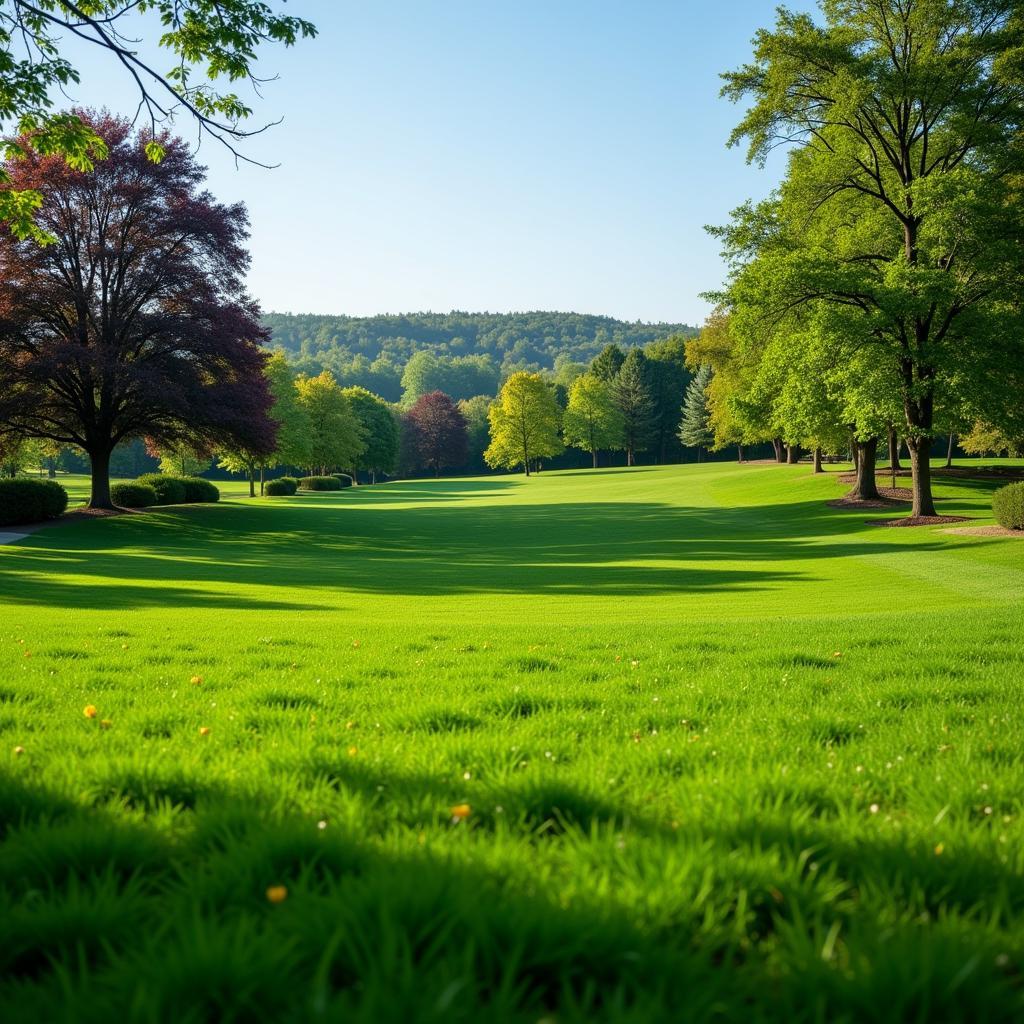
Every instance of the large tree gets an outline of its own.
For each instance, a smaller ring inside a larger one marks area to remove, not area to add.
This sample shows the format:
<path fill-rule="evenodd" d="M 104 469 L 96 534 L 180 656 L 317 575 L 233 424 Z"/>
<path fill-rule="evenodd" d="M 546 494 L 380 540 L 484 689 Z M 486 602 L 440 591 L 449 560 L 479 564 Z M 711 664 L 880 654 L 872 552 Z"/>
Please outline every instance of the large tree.
<path fill-rule="evenodd" d="M 624 447 L 626 451 L 628 467 L 634 465 L 636 453 L 646 450 L 652 440 L 654 424 L 655 408 L 652 384 L 652 376 L 647 358 L 641 349 L 633 349 L 627 355 L 611 385 L 611 393 L 622 418 Z"/>
<path fill-rule="evenodd" d="M 710 447 L 714 439 L 714 433 L 711 427 L 707 391 L 712 378 L 712 371 L 709 364 L 703 364 L 688 385 L 682 406 L 682 413 L 679 434 L 680 441 L 686 446 L 696 448 L 699 462 L 704 450 Z"/>
<path fill-rule="evenodd" d="M 438 477 L 442 468 L 463 465 L 468 457 L 468 439 L 466 419 L 450 396 L 440 391 L 433 391 L 421 396 L 406 413 L 406 419 L 410 426 L 420 464 L 430 468 Z"/>
<path fill-rule="evenodd" d="M 247 80 L 257 90 L 262 80 L 255 76 L 256 51 L 265 43 L 293 44 L 300 37 L 316 35 L 310 22 L 281 12 L 262 0 L 0 0 L 0 129 L 22 138 L 4 143 L 5 155 L 42 154 L 59 155 L 73 168 L 84 172 L 107 153 L 107 142 L 88 119 L 53 109 L 53 98 L 80 80 L 68 42 L 93 48 L 123 73 L 125 84 L 153 137 L 148 140 L 148 157 L 157 163 L 164 155 L 164 143 L 156 134 L 158 124 L 183 111 L 198 126 L 199 133 L 223 143 L 239 156 L 235 145 L 252 133 L 243 126 L 252 111 L 235 91 L 236 83 Z M 44 194 L 37 188 L 10 180 L 0 168 L 0 198 L 0 216 L 19 237 L 53 238 L 35 216 Z M 148 62 L 139 44 L 150 40 L 174 59 L 167 72 Z"/>
<path fill-rule="evenodd" d="M 370 474 L 372 483 L 376 483 L 377 473 L 391 473 L 395 468 L 399 451 L 399 430 L 396 415 L 388 403 L 363 387 L 351 386 L 342 390 L 360 424 L 366 445 L 353 468 Z"/>
<path fill-rule="evenodd" d="M 575 379 L 569 389 L 568 404 L 563 416 L 563 431 L 565 443 L 591 453 L 594 469 L 598 464 L 598 451 L 620 449 L 624 443 L 623 418 L 613 399 L 610 384 L 590 372 Z"/>
<path fill-rule="evenodd" d="M 761 292 L 773 294 L 763 310 L 765 324 L 798 304 L 829 305 L 843 314 L 833 320 L 836 360 L 869 346 L 898 387 L 913 471 L 915 516 L 933 515 L 929 461 L 937 408 L 953 390 L 969 404 L 1003 404 L 1010 372 L 1024 360 L 1020 297 L 1024 291 L 1024 264 L 1020 251 L 1024 214 L 1018 188 L 1024 168 L 1022 60 L 1024 20 L 1016 0 L 824 0 L 822 22 L 780 8 L 775 29 L 758 32 L 753 62 L 726 76 L 725 93 L 736 101 L 750 96 L 753 102 L 734 133 L 732 141 L 749 140 L 749 158 L 761 160 L 778 145 L 795 146 L 782 194 L 760 211 L 742 210 L 726 243 L 735 268 L 757 264 Z M 781 246 L 775 228 L 781 221 L 785 241 Z M 743 295 L 733 292 L 737 310 Z"/>
<path fill-rule="evenodd" d="M 14 188 L 38 190 L 45 198 L 38 222 L 57 242 L 46 246 L 0 233 L 0 423 L 23 433 L 84 449 L 92 464 L 91 507 L 110 508 L 109 465 L 111 450 L 121 441 L 146 434 L 162 447 L 196 439 L 210 448 L 241 445 L 260 451 L 273 450 L 275 430 L 267 414 L 271 399 L 263 372 L 266 355 L 259 344 L 265 337 L 256 305 L 245 292 L 247 217 L 242 205 L 223 206 L 202 188 L 204 174 L 182 141 L 161 136 L 164 158 L 156 164 L 145 155 L 146 137 L 135 135 L 126 120 L 91 116 L 88 123 L 104 139 L 109 155 L 90 174 L 72 169 L 58 156 L 29 155 L 4 166 Z"/>
<path fill-rule="evenodd" d="M 498 397 L 489 409 L 491 443 L 484 454 L 488 466 L 512 469 L 522 466 L 527 477 L 539 459 L 559 454 L 564 449 L 559 437 L 561 412 L 552 389 L 540 374 L 521 371 L 511 375 L 502 387 Z"/>
<path fill-rule="evenodd" d="M 681 453 L 677 435 L 680 422 L 680 400 L 691 377 L 686 361 L 686 339 L 684 335 L 676 334 L 644 346 L 650 377 L 652 404 L 652 428 L 651 443 L 658 462 L 663 464 L 679 457 Z"/>
<path fill-rule="evenodd" d="M 365 447 L 363 431 L 349 401 L 330 372 L 325 370 L 316 377 L 299 376 L 295 382 L 299 405 L 305 415 L 309 430 L 308 441 L 306 448 L 309 465 L 313 470 L 324 474 L 354 466 Z"/>

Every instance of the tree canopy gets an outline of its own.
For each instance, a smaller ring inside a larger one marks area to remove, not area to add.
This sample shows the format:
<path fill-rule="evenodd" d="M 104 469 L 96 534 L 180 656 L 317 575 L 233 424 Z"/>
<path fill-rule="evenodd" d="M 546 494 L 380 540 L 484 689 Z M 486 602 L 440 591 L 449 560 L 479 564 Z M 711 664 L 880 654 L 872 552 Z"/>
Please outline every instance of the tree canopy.
<path fill-rule="evenodd" d="M 528 477 L 537 460 L 558 454 L 563 448 L 559 433 L 561 422 L 561 412 L 551 387 L 539 373 L 518 372 L 509 377 L 489 411 L 491 443 L 483 456 L 490 467 L 513 469 L 521 465 Z"/>

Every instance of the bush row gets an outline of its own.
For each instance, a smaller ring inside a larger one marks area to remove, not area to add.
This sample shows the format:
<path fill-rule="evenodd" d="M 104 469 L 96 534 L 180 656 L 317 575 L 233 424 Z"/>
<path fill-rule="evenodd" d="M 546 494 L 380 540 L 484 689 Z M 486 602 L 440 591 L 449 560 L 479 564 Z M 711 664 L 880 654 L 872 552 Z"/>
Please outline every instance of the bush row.
<path fill-rule="evenodd" d="M 351 486 L 351 478 L 343 475 L 336 475 L 332 476 L 313 476 L 301 478 L 298 482 L 299 489 L 314 491 L 334 491 Z"/>
<path fill-rule="evenodd" d="M 284 476 L 279 478 L 273 479 L 267 482 L 264 487 L 264 494 L 268 496 L 290 496 L 295 494 L 298 488 L 299 481 L 296 478 Z"/>
<path fill-rule="evenodd" d="M 65 512 L 68 502 L 67 491 L 56 482 L 48 480 L 0 479 L 0 526 L 35 523 L 59 517 Z"/>
<path fill-rule="evenodd" d="M 993 510 L 997 522 L 1005 528 L 1015 530 L 1024 530 L 1024 482 L 1010 484 L 999 489 L 993 494 Z"/>
<path fill-rule="evenodd" d="M 153 472 L 140 477 L 135 481 L 114 485 L 111 492 L 114 503 L 128 508 L 139 508 L 157 505 L 204 503 L 218 502 L 220 495 L 218 488 L 208 480 L 196 477 L 182 477 Z"/>

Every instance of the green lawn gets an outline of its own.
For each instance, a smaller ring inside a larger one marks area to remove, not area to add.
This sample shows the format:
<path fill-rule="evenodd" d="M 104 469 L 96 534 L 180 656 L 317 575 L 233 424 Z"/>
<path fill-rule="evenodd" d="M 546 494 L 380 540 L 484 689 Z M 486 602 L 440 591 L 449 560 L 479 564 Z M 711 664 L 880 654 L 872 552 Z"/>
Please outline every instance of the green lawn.
<path fill-rule="evenodd" d="M 841 487 L 800 467 L 712 465 L 401 483 L 285 499 L 248 500 L 239 484 L 219 506 L 178 508 L 48 529 L 0 550 L 0 823 L 0 1019 L 7 1021 L 320 1021 L 1019 1020 L 1024 1012 L 1024 648 L 1024 540 L 864 525 L 865 513 L 826 507 Z M 940 510 L 989 522 L 991 484 L 948 479 L 939 484 Z"/>

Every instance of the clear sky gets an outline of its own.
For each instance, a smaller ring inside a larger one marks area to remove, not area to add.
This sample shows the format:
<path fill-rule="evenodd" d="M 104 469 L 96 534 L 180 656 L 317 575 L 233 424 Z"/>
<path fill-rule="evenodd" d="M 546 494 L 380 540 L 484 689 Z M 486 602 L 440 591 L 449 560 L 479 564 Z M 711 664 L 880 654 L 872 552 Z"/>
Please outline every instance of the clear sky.
<path fill-rule="evenodd" d="M 774 0 L 728 0 L 716 4 L 689 0 L 476 0 L 289 0 L 288 10 L 316 22 L 321 34 L 289 51 L 267 49 L 260 72 L 280 76 L 256 103 L 257 119 L 285 119 L 267 135 L 244 145 L 247 154 L 282 165 L 273 171 L 240 167 L 207 140 L 200 151 L 218 197 L 246 202 L 252 219 L 252 291 L 266 310 L 364 315 L 378 312 L 549 309 L 605 314 L 629 320 L 700 322 L 708 308 L 698 294 L 721 283 L 722 269 L 715 242 L 702 231 L 746 198 L 763 196 L 781 170 L 781 159 L 764 170 L 746 166 L 744 152 L 724 146 L 740 110 L 718 97 L 719 73 L 748 60 L 754 30 L 773 21 Z M 130 113 L 135 109 L 129 82 L 115 69 L 86 58 L 76 100 Z"/>

